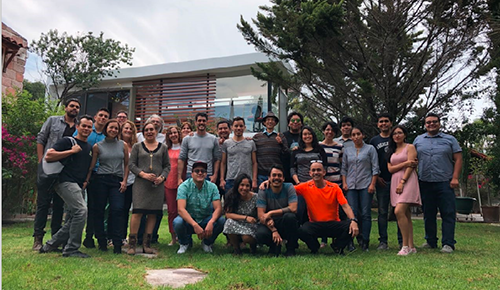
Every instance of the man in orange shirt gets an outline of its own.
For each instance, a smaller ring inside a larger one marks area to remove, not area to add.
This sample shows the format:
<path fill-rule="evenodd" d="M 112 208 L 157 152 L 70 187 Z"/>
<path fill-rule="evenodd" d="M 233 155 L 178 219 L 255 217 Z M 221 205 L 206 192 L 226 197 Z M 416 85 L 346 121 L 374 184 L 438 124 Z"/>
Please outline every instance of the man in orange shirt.
<path fill-rule="evenodd" d="M 321 161 L 312 161 L 309 173 L 313 180 L 294 186 L 297 194 L 303 196 L 307 205 L 307 209 L 310 221 L 303 224 L 299 229 L 298 234 L 300 239 L 305 242 L 313 254 L 317 253 L 320 246 L 317 238 L 327 236 L 336 239 L 332 246 L 336 253 L 343 255 L 344 248 L 349 244 L 353 237 L 357 236 L 359 232 L 358 223 L 339 186 L 324 179 L 326 172 Z M 348 218 L 349 219 L 340 222 L 338 211 L 339 205 L 341 205 Z"/>

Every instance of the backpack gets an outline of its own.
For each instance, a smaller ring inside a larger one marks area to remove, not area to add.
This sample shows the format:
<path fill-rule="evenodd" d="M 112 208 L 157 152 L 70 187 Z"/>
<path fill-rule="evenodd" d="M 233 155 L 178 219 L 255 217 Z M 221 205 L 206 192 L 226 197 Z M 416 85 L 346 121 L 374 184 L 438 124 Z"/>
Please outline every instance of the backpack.
<path fill-rule="evenodd" d="M 46 153 L 45 153 L 40 164 L 39 172 L 38 177 L 38 182 L 40 183 L 44 183 L 48 181 L 52 181 L 49 183 L 51 183 L 57 179 L 60 173 L 68 162 L 68 161 L 59 160 L 57 161 L 51 162 L 47 162 L 45 158 L 46 157 Z M 77 144 L 76 140 L 72 137 L 63 137 L 65 138 L 69 138 L 71 142 L 72 146 L 77 145 Z"/>

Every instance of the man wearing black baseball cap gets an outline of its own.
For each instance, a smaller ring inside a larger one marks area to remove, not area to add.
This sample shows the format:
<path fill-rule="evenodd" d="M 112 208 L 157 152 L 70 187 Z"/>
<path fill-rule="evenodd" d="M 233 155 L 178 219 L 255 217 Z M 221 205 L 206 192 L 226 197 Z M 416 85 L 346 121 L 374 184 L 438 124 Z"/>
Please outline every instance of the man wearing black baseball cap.
<path fill-rule="evenodd" d="M 218 235 L 222 232 L 225 220 L 222 216 L 222 208 L 219 191 L 216 185 L 206 179 L 207 175 L 207 163 L 198 161 L 193 163 L 191 175 L 192 177 L 183 182 L 179 187 L 177 195 L 178 211 L 178 215 L 173 222 L 173 226 L 179 240 L 180 247 L 177 253 L 181 254 L 185 253 L 192 244 L 192 235 L 195 233 L 202 242 L 203 250 L 208 253 L 212 253 L 212 246 Z"/>

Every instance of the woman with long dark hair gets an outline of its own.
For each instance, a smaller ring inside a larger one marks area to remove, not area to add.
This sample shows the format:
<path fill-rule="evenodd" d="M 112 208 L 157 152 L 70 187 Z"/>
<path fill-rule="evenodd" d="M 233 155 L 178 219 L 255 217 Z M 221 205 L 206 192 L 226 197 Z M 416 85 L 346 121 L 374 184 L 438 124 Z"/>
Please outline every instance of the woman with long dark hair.
<path fill-rule="evenodd" d="M 127 190 L 128 165 L 129 157 L 127 148 L 124 141 L 118 139 L 120 132 L 120 125 L 116 119 L 111 119 L 106 122 L 103 128 L 105 139 L 97 143 L 93 147 L 93 156 L 87 177 L 87 183 L 89 180 L 93 169 L 99 160 L 98 170 L 93 179 L 95 195 L 95 210 L 94 223 L 95 235 L 98 240 L 99 250 L 103 251 L 107 251 L 107 241 L 106 236 L 112 240 L 115 254 L 121 254 L 121 250 L 124 227 L 124 207 L 125 199 L 123 193 Z M 104 229 L 104 222 L 105 208 L 109 202 L 108 236 Z"/>
<path fill-rule="evenodd" d="M 343 182 L 343 190 L 347 193 L 346 197 L 356 217 L 360 222 L 360 232 L 363 236 L 358 239 L 362 247 L 363 251 L 368 251 L 372 220 L 371 219 L 371 204 L 373 196 L 375 192 L 375 186 L 379 172 L 378 156 L 375 147 L 364 142 L 364 132 L 359 127 L 352 127 L 351 136 L 354 146 L 344 147 L 341 173 Z"/>
<path fill-rule="evenodd" d="M 168 244 L 170 246 L 175 245 L 177 241 L 177 237 L 174 230 L 173 225 L 173 221 L 178 214 L 177 209 L 177 188 L 178 190 L 177 168 L 178 158 L 180 153 L 182 140 L 181 131 L 179 127 L 175 126 L 171 126 L 167 128 L 166 137 L 166 141 L 170 162 L 170 171 L 166 181 L 164 184 L 165 190 L 165 199 L 167 204 L 168 212 L 168 219 L 169 231 L 171 234 L 172 241 Z"/>
<path fill-rule="evenodd" d="M 395 209 L 395 213 L 402 236 L 403 240 L 403 246 L 397 255 L 405 256 L 409 254 L 417 252 L 413 240 L 413 228 L 410 207 L 421 205 L 420 194 L 417 173 L 416 175 L 415 168 L 418 164 L 417 157 L 417 153 L 415 147 L 411 144 L 406 143 L 407 131 L 404 126 L 398 125 L 391 132 L 389 142 L 387 155 L 388 165 L 388 170 L 392 175 L 390 192 L 391 204 Z"/>
<path fill-rule="evenodd" d="M 230 243 L 233 246 L 235 255 L 241 255 L 240 243 L 242 242 L 250 245 L 251 252 L 253 255 L 256 251 L 256 243 L 257 215 L 257 210 L 256 206 L 257 198 L 257 194 L 251 192 L 252 185 L 252 181 L 249 175 L 243 173 L 236 177 L 234 187 L 227 192 L 225 196 L 224 209 L 226 216 L 226 221 L 224 227 L 223 233 L 227 235 Z"/>
<path fill-rule="evenodd" d="M 292 152 L 290 173 L 295 184 L 305 182 L 311 179 L 309 172 L 311 162 L 318 160 L 326 167 L 327 159 L 325 151 L 319 143 L 316 135 L 313 129 L 308 126 L 304 126 L 301 131 L 298 149 Z M 300 225 L 308 221 L 307 210 L 307 206 L 303 197 L 298 195 L 297 215 Z"/>

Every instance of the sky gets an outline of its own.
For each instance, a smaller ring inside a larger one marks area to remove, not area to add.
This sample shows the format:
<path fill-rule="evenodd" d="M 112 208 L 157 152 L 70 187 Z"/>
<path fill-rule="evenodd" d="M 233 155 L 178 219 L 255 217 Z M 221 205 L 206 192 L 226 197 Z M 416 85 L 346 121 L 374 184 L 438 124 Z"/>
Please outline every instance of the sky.
<path fill-rule="evenodd" d="M 246 43 L 236 26 L 242 15 L 247 22 L 256 17 L 260 5 L 270 5 L 269 0 L 183 0 L 179 1 L 165 0 L 83 0 L 79 1 L 57 0 L 2 0 L 2 21 L 27 39 L 29 43 L 39 38 L 41 34 L 53 29 L 70 34 L 84 33 L 91 31 L 97 34 L 102 31 L 105 38 L 111 38 L 136 48 L 133 58 L 133 67 L 243 54 L 255 52 L 254 47 Z M 464 116 L 473 119 L 481 116 L 483 108 L 491 106 L 491 103 L 483 99 L 472 102 L 472 114 L 463 108 L 457 108 L 451 117 L 460 119 Z M 25 78 L 34 81 L 45 79 L 40 72 L 41 62 L 36 55 L 30 53 L 26 66 Z"/>
<path fill-rule="evenodd" d="M 27 39 L 29 43 L 39 38 L 41 34 L 53 29 L 73 35 L 90 31 L 95 33 L 104 32 L 104 37 L 114 39 L 136 48 L 133 58 L 133 67 L 242 54 L 255 52 L 254 47 L 246 43 L 236 26 L 242 16 L 248 21 L 256 17 L 260 5 L 270 5 L 268 0 L 188 0 L 176 1 L 166 0 L 162 1 L 154 0 L 86 0 L 78 1 L 56 0 L 2 0 L 2 21 Z M 26 67 L 25 78 L 33 82 L 41 79 L 39 57 L 30 53 Z"/>

